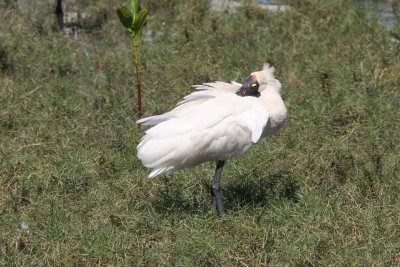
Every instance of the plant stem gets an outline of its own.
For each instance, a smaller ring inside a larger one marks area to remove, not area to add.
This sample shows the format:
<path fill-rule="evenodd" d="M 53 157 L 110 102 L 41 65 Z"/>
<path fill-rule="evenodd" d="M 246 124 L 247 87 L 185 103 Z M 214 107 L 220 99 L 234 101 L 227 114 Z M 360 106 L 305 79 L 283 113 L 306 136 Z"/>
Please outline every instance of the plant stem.
<path fill-rule="evenodd" d="M 140 73 L 139 66 L 139 61 L 138 56 L 139 58 L 138 50 L 138 46 L 135 41 L 133 41 L 134 53 L 135 70 L 136 74 L 137 84 L 137 93 L 138 97 L 137 108 L 137 112 L 138 118 L 141 118 L 142 114 L 141 95 Z"/>

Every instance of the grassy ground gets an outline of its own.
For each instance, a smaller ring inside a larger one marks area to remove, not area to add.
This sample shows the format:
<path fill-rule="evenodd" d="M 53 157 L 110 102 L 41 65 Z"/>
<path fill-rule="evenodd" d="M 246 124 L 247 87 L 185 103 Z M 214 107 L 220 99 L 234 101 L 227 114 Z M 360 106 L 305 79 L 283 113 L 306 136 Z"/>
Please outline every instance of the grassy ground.
<path fill-rule="evenodd" d="M 272 62 L 283 85 L 283 95 L 289 111 L 288 122 L 277 137 L 260 142 L 247 156 L 230 161 L 224 170 L 222 183 L 227 212 L 222 218 L 217 217 L 211 205 L 209 187 L 214 168 L 212 163 L 150 181 L 146 179 L 147 171 L 136 158 L 136 146 L 144 130 L 135 126 L 135 83 L 129 37 L 115 19 L 111 4 L 103 2 L 91 8 L 91 12 L 108 12 L 108 21 L 99 27 L 92 27 L 77 39 L 68 38 L 54 31 L 52 15 L 37 17 L 14 10 L 0 10 L 0 265 L 57 265 L 234 266 L 296 265 L 323 266 L 387 266 L 400 264 L 400 88 L 400 57 L 399 28 L 389 32 L 373 19 L 366 19 L 365 11 L 348 1 L 303 1 L 299 10 L 276 15 L 265 13 L 249 5 L 234 15 L 210 12 L 206 1 L 162 1 L 148 4 L 152 13 L 148 24 L 153 40 L 142 47 L 144 110 L 146 115 L 166 112 L 183 96 L 191 91 L 190 85 L 214 80 L 241 81 L 251 72 L 260 68 L 265 61 Z"/>

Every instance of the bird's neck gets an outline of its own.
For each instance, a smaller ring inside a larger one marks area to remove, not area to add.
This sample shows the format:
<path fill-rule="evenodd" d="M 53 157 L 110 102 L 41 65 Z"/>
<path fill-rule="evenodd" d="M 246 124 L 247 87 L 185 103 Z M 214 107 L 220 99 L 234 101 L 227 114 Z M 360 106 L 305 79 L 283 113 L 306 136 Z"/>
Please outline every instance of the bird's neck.
<path fill-rule="evenodd" d="M 284 104 L 280 94 L 277 90 L 263 90 L 260 95 L 260 99 L 267 109 L 270 107 L 274 107 L 283 105 L 284 107 Z"/>
<path fill-rule="evenodd" d="M 275 128 L 280 128 L 283 124 L 287 116 L 287 110 L 279 92 L 275 90 L 265 90 L 261 92 L 261 96 L 259 98 L 262 103 L 267 110 L 269 115 L 269 121 L 270 127 Z"/>

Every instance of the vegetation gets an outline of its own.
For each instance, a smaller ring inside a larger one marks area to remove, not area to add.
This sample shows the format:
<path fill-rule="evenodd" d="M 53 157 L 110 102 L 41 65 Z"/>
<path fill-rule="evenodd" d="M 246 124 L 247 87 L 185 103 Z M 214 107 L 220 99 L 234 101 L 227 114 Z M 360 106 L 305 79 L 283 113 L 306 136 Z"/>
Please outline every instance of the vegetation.
<path fill-rule="evenodd" d="M 143 29 L 147 22 L 148 9 L 141 9 L 140 0 L 128 0 L 128 8 L 120 5 L 117 9 L 117 13 L 120 21 L 130 34 L 132 39 L 132 43 L 134 51 L 134 60 L 136 76 L 137 86 L 137 96 L 138 98 L 137 103 L 137 107 L 138 117 L 140 118 L 142 114 L 141 93 L 140 79 L 139 56 L 139 43 L 142 41 Z"/>
<path fill-rule="evenodd" d="M 400 264 L 400 101 L 400 56 L 399 27 L 389 32 L 353 0 L 303 1 L 299 9 L 275 14 L 260 10 L 247 3 L 234 15 L 210 10 L 208 1 L 142 1 L 151 11 L 142 51 L 146 62 L 142 61 L 145 115 L 156 114 L 169 110 L 182 97 L 191 91 L 190 85 L 217 80 L 241 82 L 251 71 L 258 70 L 266 60 L 273 63 L 283 86 L 283 95 L 289 111 L 289 120 L 278 136 L 261 142 L 246 155 L 227 164 L 222 181 L 223 194 L 227 212 L 223 217 L 216 216 L 210 198 L 209 187 L 214 168 L 212 163 L 150 181 L 145 178 L 148 172 L 135 157 L 136 146 L 145 129 L 138 129 L 135 124 L 134 94 L 129 35 L 119 24 L 114 7 L 104 1 L 84 1 L 94 21 L 99 14 L 107 14 L 107 20 L 99 26 L 84 28 L 76 40 L 56 32 L 54 15 L 36 16 L 34 12 L 25 13 L 20 9 L 1 9 L 0 21 L 0 266 L 37 266 L 46 265 L 155 266 L 236 266 L 294 265 L 325 266 L 387 266 Z"/>

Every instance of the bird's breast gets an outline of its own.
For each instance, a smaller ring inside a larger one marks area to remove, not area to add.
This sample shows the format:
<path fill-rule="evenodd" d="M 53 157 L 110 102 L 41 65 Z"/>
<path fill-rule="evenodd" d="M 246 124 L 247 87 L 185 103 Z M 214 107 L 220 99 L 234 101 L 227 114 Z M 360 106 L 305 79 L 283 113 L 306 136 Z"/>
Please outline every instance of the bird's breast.
<path fill-rule="evenodd" d="M 271 94 L 271 95 L 263 97 L 262 101 L 268 112 L 269 116 L 268 122 L 264 130 L 263 135 L 264 136 L 268 136 L 272 135 L 283 126 L 285 121 L 287 117 L 287 110 L 285 105 L 280 95 L 278 94 Z"/>

